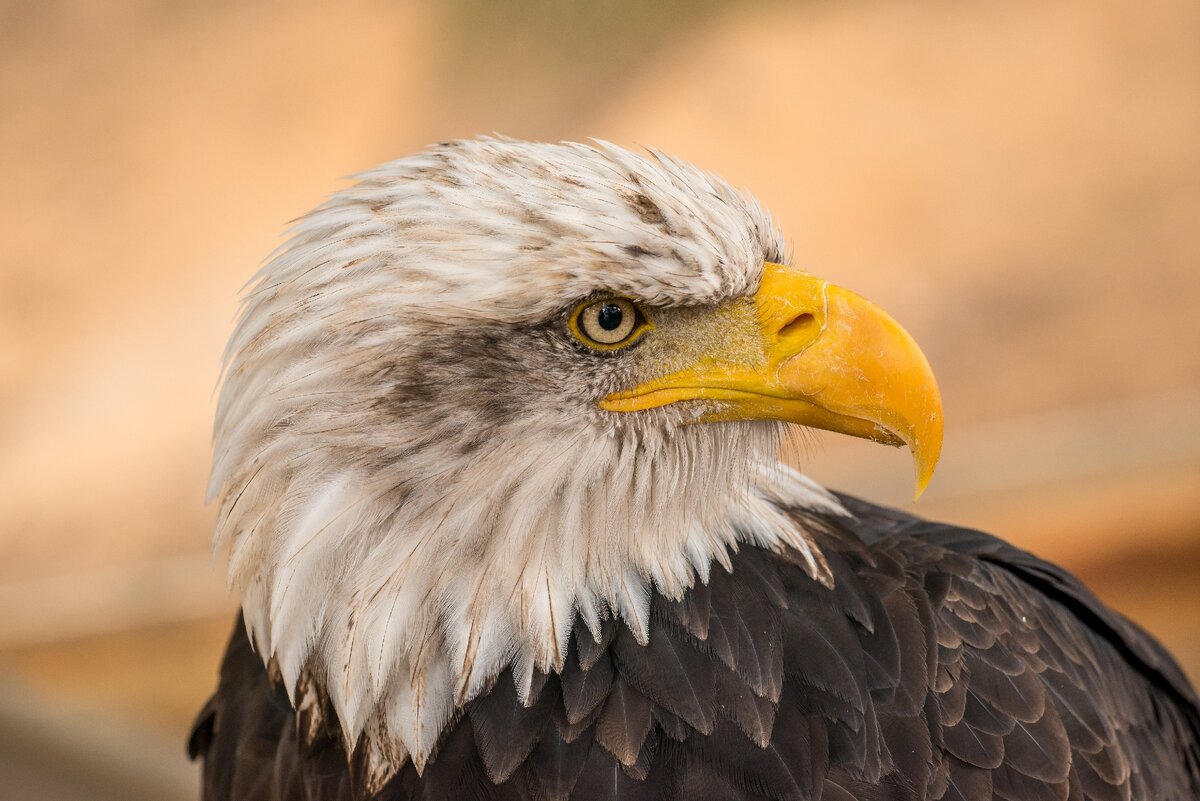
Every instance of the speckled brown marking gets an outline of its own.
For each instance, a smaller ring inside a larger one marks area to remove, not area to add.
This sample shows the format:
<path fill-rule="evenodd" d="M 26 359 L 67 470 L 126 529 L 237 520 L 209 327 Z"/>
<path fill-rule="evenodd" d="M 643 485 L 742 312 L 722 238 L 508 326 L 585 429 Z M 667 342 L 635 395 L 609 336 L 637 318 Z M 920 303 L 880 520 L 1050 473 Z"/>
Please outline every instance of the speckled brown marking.
<path fill-rule="evenodd" d="M 531 253 L 543 251 L 553 243 L 548 237 L 535 236 L 530 238 L 520 246 L 521 251 Z"/>
<path fill-rule="evenodd" d="M 569 236 L 571 232 L 562 223 L 552 219 L 545 214 L 529 206 L 525 206 L 521 208 L 519 219 L 524 223 L 531 226 L 535 226 L 543 232 L 554 238 L 560 238 Z"/>
<path fill-rule="evenodd" d="M 431 180 L 435 183 L 454 188 L 465 186 L 465 182 L 455 173 L 449 170 L 445 170 L 437 172 L 430 176 Z"/>
<path fill-rule="evenodd" d="M 666 218 L 659 206 L 644 193 L 639 192 L 632 195 L 629 199 L 631 206 L 645 224 L 661 226 L 665 231 L 669 228 Z"/>
<path fill-rule="evenodd" d="M 656 258 L 658 254 L 640 245 L 635 244 L 633 245 L 627 245 L 622 248 L 627 254 L 636 259 L 647 258 Z"/>

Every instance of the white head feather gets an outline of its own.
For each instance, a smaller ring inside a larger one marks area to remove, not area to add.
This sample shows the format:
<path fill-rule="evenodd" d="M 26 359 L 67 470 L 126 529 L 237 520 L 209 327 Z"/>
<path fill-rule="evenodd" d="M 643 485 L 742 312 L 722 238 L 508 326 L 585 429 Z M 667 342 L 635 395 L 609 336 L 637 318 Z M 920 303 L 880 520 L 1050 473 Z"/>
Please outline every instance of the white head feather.
<path fill-rule="evenodd" d="M 420 769 L 456 711 L 510 666 L 523 695 L 534 672 L 559 669 L 574 625 L 597 632 L 602 618 L 616 615 L 644 639 L 652 591 L 677 598 L 744 541 L 771 548 L 787 545 L 820 559 L 782 507 L 804 505 L 838 508 L 831 496 L 774 458 L 781 427 L 773 422 L 682 426 L 701 410 L 669 408 L 635 416 L 602 412 L 595 401 L 631 374 L 615 360 L 590 361 L 567 344 L 562 318 L 579 300 L 608 291 L 657 307 L 712 307 L 753 293 L 765 261 L 781 261 L 782 238 L 756 202 L 710 175 L 658 153 L 646 157 L 608 145 L 548 145 L 489 138 L 443 145 L 373 170 L 297 223 L 290 239 L 259 273 L 231 342 L 217 417 L 210 495 L 221 500 L 215 542 L 230 549 L 230 578 L 240 588 L 247 627 L 264 660 L 273 661 L 297 704 L 311 703 L 302 688 L 319 688 L 335 709 L 348 746 L 365 745 L 377 781 L 412 759 Z"/>

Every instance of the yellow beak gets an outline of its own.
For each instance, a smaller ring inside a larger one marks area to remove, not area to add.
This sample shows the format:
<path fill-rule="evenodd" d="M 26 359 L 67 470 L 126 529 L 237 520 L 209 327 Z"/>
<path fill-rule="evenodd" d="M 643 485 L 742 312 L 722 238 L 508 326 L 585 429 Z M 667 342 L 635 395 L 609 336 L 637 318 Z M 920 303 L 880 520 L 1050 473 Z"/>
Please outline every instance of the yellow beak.
<path fill-rule="evenodd" d="M 690 367 L 601 400 L 602 409 L 625 412 L 654 408 L 681 401 L 706 400 L 713 403 L 700 422 L 759 419 L 776 419 L 911 448 L 916 466 L 916 498 L 920 496 L 932 477 L 942 448 L 943 420 L 940 394 L 929 364 L 912 338 L 890 316 L 864 298 L 803 272 L 767 262 L 760 288 L 753 299 L 761 342 L 750 344 L 730 345 L 730 353 L 710 353 Z"/>

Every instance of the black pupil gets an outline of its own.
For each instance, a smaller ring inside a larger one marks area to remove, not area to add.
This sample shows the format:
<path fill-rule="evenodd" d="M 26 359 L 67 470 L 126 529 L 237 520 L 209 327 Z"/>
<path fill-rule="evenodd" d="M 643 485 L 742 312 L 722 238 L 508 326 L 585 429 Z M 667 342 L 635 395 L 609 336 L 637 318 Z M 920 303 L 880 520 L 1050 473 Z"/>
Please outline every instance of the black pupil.
<path fill-rule="evenodd" d="M 598 325 L 606 331 L 613 331 L 620 327 L 623 320 L 624 313 L 620 306 L 610 303 L 602 305 L 597 318 Z"/>

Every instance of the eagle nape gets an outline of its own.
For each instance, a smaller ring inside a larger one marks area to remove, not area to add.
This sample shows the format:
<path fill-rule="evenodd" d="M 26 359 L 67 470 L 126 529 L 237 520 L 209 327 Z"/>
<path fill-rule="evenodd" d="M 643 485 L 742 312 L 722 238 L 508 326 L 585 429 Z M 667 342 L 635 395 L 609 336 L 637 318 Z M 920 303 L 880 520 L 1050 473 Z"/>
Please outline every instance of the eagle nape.
<path fill-rule="evenodd" d="M 790 425 L 824 429 L 912 449 L 918 496 L 930 480 L 942 446 L 942 402 L 928 361 L 900 325 L 868 301 L 786 263 L 784 238 L 755 199 L 683 161 L 604 144 L 544 144 L 491 137 L 448 143 L 374 169 L 303 218 L 249 291 L 230 343 L 216 419 L 210 497 L 218 507 L 215 535 L 242 603 L 215 692 L 194 726 L 188 750 L 203 762 L 204 801 L 1183 801 L 1200 797 L 1200 703 L 1170 653 L 1064 571 L 985 533 L 924 520 L 822 488 L 776 455 Z"/>

